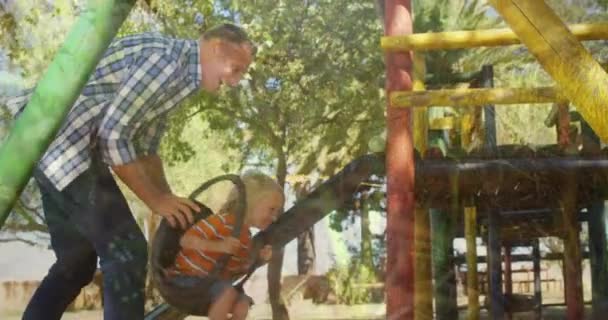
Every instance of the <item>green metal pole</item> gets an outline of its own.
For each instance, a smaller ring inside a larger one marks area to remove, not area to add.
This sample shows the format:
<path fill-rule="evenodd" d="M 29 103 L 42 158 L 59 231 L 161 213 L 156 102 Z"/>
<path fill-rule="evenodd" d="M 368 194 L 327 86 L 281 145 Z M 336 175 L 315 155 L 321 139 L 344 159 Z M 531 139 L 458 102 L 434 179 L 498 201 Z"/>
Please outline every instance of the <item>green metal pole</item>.
<path fill-rule="evenodd" d="M 466 245 L 467 279 L 467 287 L 468 305 L 467 320 L 478 320 L 480 311 L 479 304 L 479 289 L 477 267 L 477 245 L 476 241 L 477 235 L 477 214 L 476 207 L 474 207 L 470 204 L 464 208 L 465 231 Z"/>
<path fill-rule="evenodd" d="M 449 176 L 452 189 L 450 204 L 445 208 L 431 208 L 430 212 L 431 220 L 431 236 L 432 268 L 434 280 L 433 292 L 435 303 L 435 317 L 439 320 L 443 320 L 454 319 L 454 315 L 458 315 L 456 288 L 456 282 L 454 269 L 453 240 L 455 236 L 455 219 L 459 213 L 460 209 L 458 182 L 458 173 Z M 448 138 L 448 130 L 432 130 L 429 135 L 430 145 L 434 147 L 438 147 L 445 142 L 446 150 L 455 143 Z"/>
<path fill-rule="evenodd" d="M 458 313 L 456 295 L 453 252 L 454 226 L 454 212 L 449 210 L 444 211 L 440 209 L 430 208 L 431 220 L 432 244 L 431 244 L 434 284 L 435 311 L 436 319 L 443 320 L 454 319 L 454 315 Z"/>
<path fill-rule="evenodd" d="M 103 54 L 136 1 L 134 0 L 90 0 L 87 8 L 82 14 L 68 35 L 64 44 L 57 53 L 48 69 L 38 84 L 32 97 L 25 109 L 15 123 L 6 141 L 0 148 L 0 229 L 4 224 L 14 203 L 31 176 L 33 169 L 48 147 L 59 129 L 63 120 L 77 98 Z"/>
<path fill-rule="evenodd" d="M 414 247 L 415 262 L 414 273 L 415 278 L 414 289 L 414 320 L 433 320 L 433 301 L 431 243 L 431 233 L 429 209 L 427 205 L 423 203 L 418 203 L 415 208 Z M 414 146 L 424 158 L 428 145 L 428 112 L 427 108 L 418 108 L 413 111 L 414 115 Z M 416 52 L 414 56 L 413 90 L 418 91 L 425 90 L 425 85 L 423 81 L 425 75 L 426 69 L 424 54 Z"/>

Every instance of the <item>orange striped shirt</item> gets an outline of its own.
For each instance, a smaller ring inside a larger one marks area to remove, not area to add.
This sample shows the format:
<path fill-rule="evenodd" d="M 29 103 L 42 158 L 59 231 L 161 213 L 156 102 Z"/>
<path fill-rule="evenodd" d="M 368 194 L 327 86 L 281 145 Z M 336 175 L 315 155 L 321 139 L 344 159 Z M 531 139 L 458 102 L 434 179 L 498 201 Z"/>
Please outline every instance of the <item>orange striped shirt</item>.
<path fill-rule="evenodd" d="M 170 272 L 176 274 L 195 276 L 204 276 L 211 272 L 220 258 L 227 253 L 182 248 L 176 257 L 175 263 Z M 208 240 L 221 240 L 232 235 L 232 233 L 236 218 L 234 214 L 224 215 L 213 214 L 205 219 L 201 220 L 185 232 L 185 235 L 191 235 Z M 232 255 L 222 272 L 217 273 L 218 276 L 225 279 L 234 279 L 244 274 L 249 264 L 249 251 L 251 243 L 251 234 L 248 228 L 244 226 L 241 231 L 240 240 L 241 246 L 237 253 Z"/>

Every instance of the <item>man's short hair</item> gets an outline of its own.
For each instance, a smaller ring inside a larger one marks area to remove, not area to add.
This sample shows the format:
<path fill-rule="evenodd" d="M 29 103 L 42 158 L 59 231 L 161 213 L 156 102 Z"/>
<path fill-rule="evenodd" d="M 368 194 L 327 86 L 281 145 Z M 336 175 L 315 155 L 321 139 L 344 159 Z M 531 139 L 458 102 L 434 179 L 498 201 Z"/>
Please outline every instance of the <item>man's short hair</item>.
<path fill-rule="evenodd" d="M 202 37 L 204 40 L 219 39 L 225 40 L 239 45 L 244 44 L 248 44 L 252 50 L 252 54 L 255 54 L 256 48 L 253 43 L 250 39 L 245 31 L 240 27 L 230 23 L 223 23 L 213 27 L 203 32 Z"/>

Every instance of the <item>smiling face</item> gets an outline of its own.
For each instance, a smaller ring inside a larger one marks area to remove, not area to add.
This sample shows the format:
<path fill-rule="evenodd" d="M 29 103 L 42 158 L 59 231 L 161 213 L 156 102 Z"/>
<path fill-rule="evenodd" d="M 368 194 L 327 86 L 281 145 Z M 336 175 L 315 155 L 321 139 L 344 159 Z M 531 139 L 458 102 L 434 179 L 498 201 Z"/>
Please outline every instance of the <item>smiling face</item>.
<path fill-rule="evenodd" d="M 250 225 L 261 230 L 265 229 L 277 219 L 280 213 L 284 203 L 284 198 L 283 194 L 275 191 L 262 192 L 257 196 L 257 200 L 252 203 L 248 204 L 248 221 Z"/>
<path fill-rule="evenodd" d="M 201 49 L 202 81 L 201 85 L 204 90 L 212 93 L 218 91 L 223 83 L 232 87 L 237 85 L 249 67 L 252 61 L 252 48 L 250 44 L 246 42 L 240 44 L 221 39 L 211 39 L 209 40 L 203 40 L 201 44 Z"/>

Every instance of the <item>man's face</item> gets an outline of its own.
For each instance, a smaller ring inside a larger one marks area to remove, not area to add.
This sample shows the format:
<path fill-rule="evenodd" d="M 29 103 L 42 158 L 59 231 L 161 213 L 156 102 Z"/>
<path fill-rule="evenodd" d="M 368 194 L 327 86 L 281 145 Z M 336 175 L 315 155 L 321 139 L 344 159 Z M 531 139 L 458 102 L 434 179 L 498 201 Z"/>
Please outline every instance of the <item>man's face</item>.
<path fill-rule="evenodd" d="M 236 86 L 248 69 L 252 61 L 252 47 L 248 44 L 237 44 L 221 40 L 216 40 L 211 43 L 211 54 L 210 61 L 202 61 L 205 67 L 203 71 L 203 81 L 202 85 L 205 90 L 209 92 L 216 92 L 223 83 L 232 87 Z"/>

